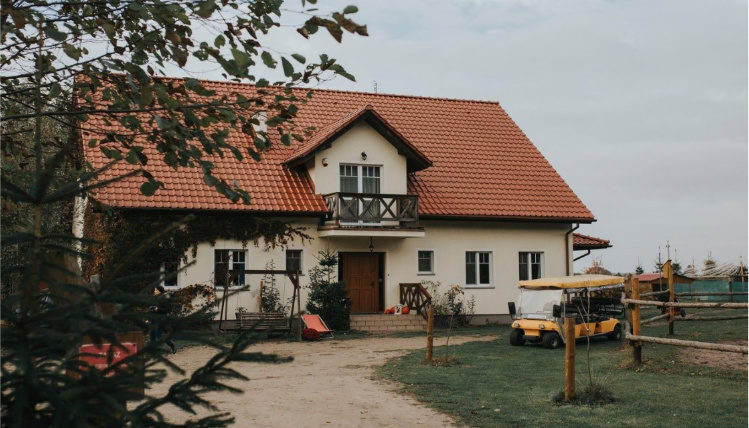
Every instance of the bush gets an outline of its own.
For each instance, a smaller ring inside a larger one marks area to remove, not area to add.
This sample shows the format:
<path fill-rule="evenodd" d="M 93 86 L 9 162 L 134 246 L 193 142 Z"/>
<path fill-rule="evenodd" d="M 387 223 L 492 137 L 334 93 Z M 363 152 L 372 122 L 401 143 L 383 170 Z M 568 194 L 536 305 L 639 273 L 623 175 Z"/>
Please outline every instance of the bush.
<path fill-rule="evenodd" d="M 283 305 L 280 293 L 276 285 L 276 277 L 272 274 L 266 274 L 263 279 L 263 285 L 261 297 L 261 309 L 263 313 L 285 313 L 287 305 Z M 275 270 L 275 262 L 272 260 L 265 264 L 265 270 Z"/>
<path fill-rule="evenodd" d="M 331 329 L 339 331 L 350 329 L 350 309 L 352 302 L 348 297 L 344 282 L 332 282 L 334 272 L 338 261 L 336 254 L 326 250 L 319 252 L 319 264 L 309 271 L 310 279 L 308 301 L 306 307 L 307 312 L 320 315 Z"/>
<path fill-rule="evenodd" d="M 215 304 L 217 297 L 214 287 L 203 284 L 194 284 L 170 293 L 172 302 L 172 314 L 178 317 L 184 317 Z M 195 321 L 184 327 L 188 328 L 207 328 L 217 313 L 213 310 L 208 310 L 195 319 Z"/>
<path fill-rule="evenodd" d="M 454 284 L 445 292 L 440 291 L 441 282 L 437 281 L 423 281 L 422 285 L 429 291 L 432 296 L 432 303 L 436 322 L 443 326 L 465 326 L 470 325 L 475 309 L 475 299 L 472 295 L 470 299 L 466 300 L 464 291 L 462 287 Z"/>

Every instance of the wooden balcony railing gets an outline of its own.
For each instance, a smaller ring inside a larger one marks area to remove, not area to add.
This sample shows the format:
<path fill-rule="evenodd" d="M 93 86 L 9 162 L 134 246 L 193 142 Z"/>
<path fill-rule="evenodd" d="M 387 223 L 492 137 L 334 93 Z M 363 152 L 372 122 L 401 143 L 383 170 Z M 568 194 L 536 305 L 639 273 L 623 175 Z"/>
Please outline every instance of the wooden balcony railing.
<path fill-rule="evenodd" d="M 426 309 L 431 303 L 432 298 L 429 292 L 419 283 L 400 283 L 400 303 L 409 307 L 410 309 L 415 310 L 426 319 L 427 317 Z"/>
<path fill-rule="evenodd" d="M 329 219 L 339 224 L 350 225 L 356 224 L 363 225 L 376 225 L 380 223 L 397 222 L 401 224 L 410 223 L 414 226 L 418 226 L 418 196 L 412 195 L 372 194 L 350 193 L 332 193 L 324 196 L 329 212 Z"/>

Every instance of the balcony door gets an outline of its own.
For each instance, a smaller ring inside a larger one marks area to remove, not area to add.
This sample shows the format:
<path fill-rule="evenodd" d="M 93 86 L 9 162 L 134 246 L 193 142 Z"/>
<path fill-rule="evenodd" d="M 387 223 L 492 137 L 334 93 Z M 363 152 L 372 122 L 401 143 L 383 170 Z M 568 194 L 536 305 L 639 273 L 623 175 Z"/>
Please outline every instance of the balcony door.
<path fill-rule="evenodd" d="M 340 193 L 357 193 L 358 197 L 346 196 L 340 197 L 340 205 L 339 210 L 342 221 L 358 223 L 375 223 L 379 222 L 380 212 L 380 203 L 379 199 L 365 196 L 367 195 L 381 194 L 381 175 L 379 166 L 349 165 L 340 165 Z"/>

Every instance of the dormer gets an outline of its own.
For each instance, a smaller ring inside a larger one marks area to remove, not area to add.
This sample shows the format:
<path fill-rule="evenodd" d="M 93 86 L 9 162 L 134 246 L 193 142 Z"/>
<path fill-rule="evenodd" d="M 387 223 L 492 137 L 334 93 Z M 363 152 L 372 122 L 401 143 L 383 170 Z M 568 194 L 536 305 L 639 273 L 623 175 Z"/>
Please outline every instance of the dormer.
<path fill-rule="evenodd" d="M 330 213 L 325 225 L 350 229 L 358 227 L 400 229 L 416 227 L 418 220 L 418 199 L 416 195 L 407 195 L 408 174 L 431 166 L 431 161 L 371 107 L 367 105 L 342 117 L 338 120 L 320 129 L 287 159 L 286 163 L 291 168 L 304 165 L 313 181 L 316 193 L 324 195 Z"/>

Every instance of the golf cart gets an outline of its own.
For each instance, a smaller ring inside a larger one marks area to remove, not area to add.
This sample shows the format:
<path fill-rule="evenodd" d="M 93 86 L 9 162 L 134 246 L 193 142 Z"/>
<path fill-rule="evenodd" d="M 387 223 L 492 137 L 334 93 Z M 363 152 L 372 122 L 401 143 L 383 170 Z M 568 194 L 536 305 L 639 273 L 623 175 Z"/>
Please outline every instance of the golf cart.
<path fill-rule="evenodd" d="M 508 304 L 512 319 L 510 341 L 513 346 L 520 346 L 526 343 L 541 343 L 547 348 L 552 349 L 560 346 L 567 340 L 564 336 L 563 327 L 565 317 L 575 317 L 575 339 L 583 337 L 606 337 L 610 340 L 621 340 L 622 334 L 621 322 L 615 317 L 623 317 L 625 312 L 619 298 L 625 282 L 622 277 L 603 275 L 576 275 L 572 276 L 519 281 L 520 292 L 517 307 L 513 301 Z"/>

